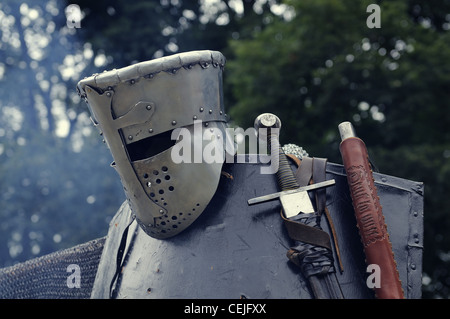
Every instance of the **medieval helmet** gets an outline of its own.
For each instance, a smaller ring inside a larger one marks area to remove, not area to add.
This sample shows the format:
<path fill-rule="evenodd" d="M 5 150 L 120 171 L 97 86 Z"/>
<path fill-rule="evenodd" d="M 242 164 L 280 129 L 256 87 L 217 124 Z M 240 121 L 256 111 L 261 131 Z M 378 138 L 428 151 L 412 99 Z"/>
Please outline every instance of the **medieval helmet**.
<path fill-rule="evenodd" d="M 183 141 L 192 147 L 191 151 L 195 154 L 203 154 L 205 147 L 211 143 L 226 143 L 226 134 L 216 134 L 217 131 L 224 133 L 227 126 L 227 117 L 224 111 L 222 91 L 222 74 L 226 58 L 218 51 L 193 51 L 160 58 L 105 72 L 81 80 L 77 86 L 78 91 L 88 104 L 93 122 L 100 130 L 112 154 L 114 161 L 111 165 L 116 169 L 123 184 L 127 200 L 138 223 L 147 234 L 155 238 L 166 238 L 176 235 L 188 227 L 203 211 L 213 196 L 217 188 L 224 160 L 210 161 L 174 161 L 172 157 L 179 142 L 182 130 L 191 134 L 192 139 Z M 210 143 L 197 143 L 204 140 L 206 132 L 210 132 L 207 139 L 211 138 Z M 200 125 L 201 129 L 196 129 Z"/>

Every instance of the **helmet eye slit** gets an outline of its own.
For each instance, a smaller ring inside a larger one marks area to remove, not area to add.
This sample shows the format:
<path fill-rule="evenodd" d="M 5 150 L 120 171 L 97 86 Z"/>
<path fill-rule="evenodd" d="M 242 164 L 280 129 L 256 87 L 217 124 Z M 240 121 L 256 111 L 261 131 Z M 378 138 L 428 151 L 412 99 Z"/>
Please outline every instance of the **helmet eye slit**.
<path fill-rule="evenodd" d="M 175 145 L 176 140 L 171 140 L 172 130 L 170 131 L 164 132 L 154 136 L 149 137 L 133 143 L 127 144 L 126 147 L 131 161 L 136 161 L 152 157 L 157 155 L 165 151 Z M 167 171 L 167 167 L 163 167 L 162 170 L 163 171 Z"/>

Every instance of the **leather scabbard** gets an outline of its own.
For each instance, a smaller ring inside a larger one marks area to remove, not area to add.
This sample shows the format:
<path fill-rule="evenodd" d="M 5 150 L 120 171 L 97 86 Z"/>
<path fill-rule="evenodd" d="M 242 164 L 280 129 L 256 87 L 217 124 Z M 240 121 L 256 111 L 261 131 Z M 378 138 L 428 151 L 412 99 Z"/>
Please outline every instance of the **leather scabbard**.
<path fill-rule="evenodd" d="M 374 264 L 379 266 L 380 274 L 380 285 L 374 288 L 376 297 L 380 299 L 400 299 L 404 298 L 404 294 L 395 261 L 389 236 L 383 214 L 382 209 L 374 182 L 372 170 L 369 163 L 367 149 L 363 141 L 356 137 L 351 137 L 342 141 L 340 145 L 340 149 L 343 160 L 349 186 L 358 227 L 366 257 L 367 265 Z"/>

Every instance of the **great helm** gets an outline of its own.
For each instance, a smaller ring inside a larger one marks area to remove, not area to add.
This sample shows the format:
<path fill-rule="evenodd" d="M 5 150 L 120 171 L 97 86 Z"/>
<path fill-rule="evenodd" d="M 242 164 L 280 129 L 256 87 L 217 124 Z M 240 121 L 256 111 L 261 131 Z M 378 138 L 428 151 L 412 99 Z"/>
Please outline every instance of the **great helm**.
<path fill-rule="evenodd" d="M 180 139 L 174 139 L 172 132 L 183 129 L 193 135 L 190 144 L 193 152 L 202 153 L 206 143 L 193 143 L 205 132 L 226 131 L 227 119 L 224 109 L 222 91 L 222 75 L 225 59 L 221 52 L 209 51 L 194 51 L 174 55 L 139 63 L 124 68 L 93 75 L 80 81 L 77 86 L 80 96 L 85 98 L 91 112 L 93 123 L 100 129 L 115 161 L 111 164 L 119 174 L 129 204 L 139 224 L 148 235 L 157 238 L 166 238 L 176 235 L 188 227 L 203 211 L 215 193 L 220 178 L 223 161 L 204 162 L 174 162 L 172 158 L 173 151 Z M 225 134 L 210 133 L 217 143 L 225 143 Z M 199 131 L 195 129 L 199 124 L 203 128 Z"/>

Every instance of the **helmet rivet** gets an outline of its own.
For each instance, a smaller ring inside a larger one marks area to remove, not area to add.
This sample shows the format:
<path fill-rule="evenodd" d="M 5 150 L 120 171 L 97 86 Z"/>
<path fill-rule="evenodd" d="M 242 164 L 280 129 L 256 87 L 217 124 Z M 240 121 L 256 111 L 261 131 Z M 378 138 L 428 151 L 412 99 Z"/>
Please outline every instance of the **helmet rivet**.
<path fill-rule="evenodd" d="M 223 111 L 218 112 L 221 114 L 219 115 L 223 115 Z"/>
<path fill-rule="evenodd" d="M 149 133 L 153 133 L 153 129 L 151 127 L 148 131 Z"/>
<path fill-rule="evenodd" d="M 129 140 L 132 140 L 133 138 L 132 134 L 131 136 L 130 134 L 128 137 Z"/>
<path fill-rule="evenodd" d="M 172 122 L 172 125 L 176 125 L 177 123 L 174 119 Z"/>
<path fill-rule="evenodd" d="M 146 106 L 147 111 L 148 110 L 151 110 L 152 106 L 150 104 Z"/>
<path fill-rule="evenodd" d="M 204 108 L 202 107 L 200 107 L 200 112 L 203 112 L 204 110 Z"/>
<path fill-rule="evenodd" d="M 207 121 L 205 124 L 205 126 L 206 128 L 209 124 Z"/>
<path fill-rule="evenodd" d="M 211 113 L 213 112 L 211 108 L 209 111 L 209 114 L 213 114 Z"/>
<path fill-rule="evenodd" d="M 106 93 L 107 97 L 111 97 L 111 92 L 108 92 Z"/>
<path fill-rule="evenodd" d="M 197 116 L 195 114 L 193 117 L 193 120 L 197 120 Z"/>
<path fill-rule="evenodd" d="M 165 212 L 161 209 L 160 208 L 159 213 L 163 214 Z"/>

